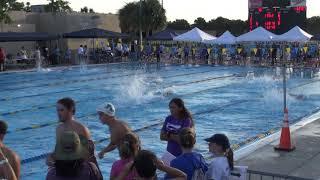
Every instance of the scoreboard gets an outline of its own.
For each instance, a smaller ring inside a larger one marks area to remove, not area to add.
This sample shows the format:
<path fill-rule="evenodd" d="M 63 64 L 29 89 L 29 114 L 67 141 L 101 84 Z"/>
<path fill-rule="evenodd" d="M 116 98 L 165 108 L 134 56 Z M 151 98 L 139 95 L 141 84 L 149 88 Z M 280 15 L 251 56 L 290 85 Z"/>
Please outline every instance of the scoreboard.
<path fill-rule="evenodd" d="M 270 31 L 277 34 L 281 34 L 286 32 L 295 26 L 299 26 L 303 29 L 306 25 L 306 13 L 307 9 L 306 4 L 306 0 L 249 0 L 249 19 L 248 19 L 250 31 L 260 26 L 261 26 Z"/>

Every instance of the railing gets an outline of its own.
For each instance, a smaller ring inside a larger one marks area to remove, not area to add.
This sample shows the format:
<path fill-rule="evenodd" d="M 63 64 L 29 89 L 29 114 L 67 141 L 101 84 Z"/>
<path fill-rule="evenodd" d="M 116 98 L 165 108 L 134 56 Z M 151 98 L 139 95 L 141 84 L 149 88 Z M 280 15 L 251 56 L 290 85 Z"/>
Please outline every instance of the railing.
<path fill-rule="evenodd" d="M 247 173 L 247 180 L 279 180 L 313 180 L 311 179 L 298 177 L 283 175 L 271 173 L 262 172 L 250 170 L 248 170 Z"/>

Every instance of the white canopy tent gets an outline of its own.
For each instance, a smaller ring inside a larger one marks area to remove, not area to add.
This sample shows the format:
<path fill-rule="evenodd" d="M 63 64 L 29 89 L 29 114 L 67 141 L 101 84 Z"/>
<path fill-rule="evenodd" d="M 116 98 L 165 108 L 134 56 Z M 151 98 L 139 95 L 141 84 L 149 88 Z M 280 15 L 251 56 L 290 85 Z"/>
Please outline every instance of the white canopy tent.
<path fill-rule="evenodd" d="M 224 32 L 221 36 L 216 39 L 212 40 L 208 40 L 204 41 L 205 43 L 210 44 L 235 44 L 236 42 L 236 37 L 233 35 L 228 31 Z"/>
<path fill-rule="evenodd" d="M 244 34 L 236 38 L 236 42 L 270 42 L 274 40 L 274 39 L 278 36 L 268 31 L 262 27 L 259 27 L 255 29 L 254 30 Z"/>
<path fill-rule="evenodd" d="M 210 40 L 216 39 L 217 38 L 209 34 L 204 32 L 197 28 L 195 28 L 185 33 L 180 35 L 173 38 L 174 41 L 185 42 L 197 42 L 201 43 L 205 41 Z"/>
<path fill-rule="evenodd" d="M 277 36 L 274 40 L 274 41 L 283 42 L 305 42 L 309 41 L 312 37 L 313 36 L 309 34 L 300 28 L 301 27 L 296 26 L 287 32 L 281 35 Z"/>

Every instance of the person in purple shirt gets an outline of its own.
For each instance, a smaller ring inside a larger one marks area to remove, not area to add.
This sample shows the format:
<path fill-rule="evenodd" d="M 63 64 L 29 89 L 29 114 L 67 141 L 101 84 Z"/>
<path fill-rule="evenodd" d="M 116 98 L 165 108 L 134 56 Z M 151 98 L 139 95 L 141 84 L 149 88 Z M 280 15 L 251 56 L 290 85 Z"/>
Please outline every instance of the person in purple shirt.
<path fill-rule="evenodd" d="M 196 171 L 201 171 L 203 176 L 205 175 L 208 169 L 208 167 L 205 161 L 205 160 L 201 154 L 196 152 L 193 152 L 193 149 L 196 143 L 196 135 L 194 129 L 188 128 L 183 128 L 179 134 L 180 142 L 183 152 L 183 154 L 179 156 L 175 159 L 171 161 L 170 166 L 172 167 L 180 170 L 186 174 L 188 180 L 192 180 L 194 178 L 200 178 L 195 176 L 197 176 Z M 166 176 L 165 179 L 170 179 L 173 177 Z"/>
<path fill-rule="evenodd" d="M 171 115 L 166 118 L 163 126 L 161 131 L 160 138 L 162 141 L 166 141 L 168 142 L 167 147 L 167 151 L 176 157 L 182 154 L 182 150 L 180 146 L 180 142 L 179 135 L 180 131 L 184 128 L 193 128 L 194 126 L 193 120 L 191 114 L 185 106 L 183 100 L 179 98 L 175 98 L 170 101 L 169 106 L 171 114 Z"/>

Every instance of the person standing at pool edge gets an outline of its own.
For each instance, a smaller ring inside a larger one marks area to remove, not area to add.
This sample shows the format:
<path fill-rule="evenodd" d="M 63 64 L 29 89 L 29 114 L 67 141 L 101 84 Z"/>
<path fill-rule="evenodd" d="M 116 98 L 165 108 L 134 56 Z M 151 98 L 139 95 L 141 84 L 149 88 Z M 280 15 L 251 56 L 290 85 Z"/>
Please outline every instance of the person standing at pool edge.
<path fill-rule="evenodd" d="M 194 126 L 193 120 L 191 114 L 185 106 L 183 100 L 179 98 L 175 98 L 170 101 L 169 106 L 171 114 L 171 115 L 167 117 L 165 121 L 161 131 L 160 138 L 162 141 L 166 141 L 168 142 L 167 147 L 167 151 L 176 157 L 182 154 L 182 150 L 180 146 L 180 140 L 179 135 L 180 131 L 184 128 L 193 128 Z"/>
<path fill-rule="evenodd" d="M 13 151 L 6 147 L 3 142 L 4 140 L 4 138 L 7 132 L 8 127 L 6 122 L 2 121 L 0 121 L 0 178 L 2 179 L 4 178 L 12 180 L 19 179 L 20 175 L 20 159 L 18 155 Z"/>
<path fill-rule="evenodd" d="M 80 138 L 82 144 L 83 144 L 87 147 L 89 152 L 89 156 L 86 159 L 86 160 L 95 164 L 99 168 L 97 161 L 94 155 L 95 147 L 93 142 L 91 139 L 91 137 L 89 129 L 76 120 L 74 116 L 76 111 L 75 103 L 73 99 L 69 98 L 64 98 L 57 101 L 57 111 L 59 119 L 59 121 L 62 123 L 57 126 L 56 133 L 56 139 L 59 139 L 61 135 L 62 136 L 64 132 L 71 131 L 73 131 L 77 133 Z M 50 155 L 46 163 L 51 167 L 54 159 Z"/>
<path fill-rule="evenodd" d="M 0 72 L 5 70 L 5 66 L 4 68 L 5 64 L 6 55 L 4 50 L 1 46 L 0 48 Z"/>
<path fill-rule="evenodd" d="M 230 144 L 229 140 L 227 136 L 223 134 L 216 134 L 204 140 L 209 143 L 209 151 L 213 154 L 214 158 L 211 163 L 206 174 L 206 178 L 209 180 L 227 180 L 231 173 L 230 172 L 234 169 L 233 152 L 230 146 Z"/>
<path fill-rule="evenodd" d="M 106 153 L 110 152 L 116 149 L 121 142 L 122 142 L 125 135 L 131 132 L 132 132 L 128 125 L 124 122 L 118 120 L 115 116 L 115 107 L 110 103 L 104 103 L 97 108 L 97 112 L 99 116 L 99 118 L 102 124 L 105 124 L 109 126 L 110 136 L 110 141 L 109 145 L 105 148 L 103 148 L 101 152 L 98 155 L 100 159 L 102 159 Z"/>

